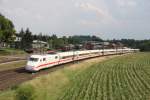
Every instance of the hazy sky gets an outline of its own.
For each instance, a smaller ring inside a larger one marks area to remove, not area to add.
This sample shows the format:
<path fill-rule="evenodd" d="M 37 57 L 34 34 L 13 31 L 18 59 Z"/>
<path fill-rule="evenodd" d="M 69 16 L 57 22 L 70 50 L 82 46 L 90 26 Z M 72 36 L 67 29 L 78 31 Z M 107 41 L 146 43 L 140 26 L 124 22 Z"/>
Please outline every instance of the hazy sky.
<path fill-rule="evenodd" d="M 60 36 L 67 35 L 67 36 L 72 35 L 96 35 L 106 39 L 121 38 L 125 38 L 146 39 L 150 39 L 150 0 L 0 0 L 0 12 L 13 21 L 14 24 L 17 31 L 19 31 L 22 27 L 24 28 L 29 27 L 32 32 L 37 34 L 41 32 L 47 34 L 56 34 Z"/>

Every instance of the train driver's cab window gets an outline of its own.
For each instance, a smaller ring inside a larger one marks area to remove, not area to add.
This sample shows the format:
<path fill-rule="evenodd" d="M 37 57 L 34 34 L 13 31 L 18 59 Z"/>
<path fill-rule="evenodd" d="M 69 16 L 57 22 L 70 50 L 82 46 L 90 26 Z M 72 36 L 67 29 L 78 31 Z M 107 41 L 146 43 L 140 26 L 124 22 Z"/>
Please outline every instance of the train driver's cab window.
<path fill-rule="evenodd" d="M 38 61 L 38 58 L 31 58 L 33 57 L 29 58 L 29 61 L 36 62 Z"/>
<path fill-rule="evenodd" d="M 40 59 L 40 62 L 42 62 L 42 59 Z"/>
<path fill-rule="evenodd" d="M 46 58 L 43 58 L 43 61 L 46 61 Z"/>

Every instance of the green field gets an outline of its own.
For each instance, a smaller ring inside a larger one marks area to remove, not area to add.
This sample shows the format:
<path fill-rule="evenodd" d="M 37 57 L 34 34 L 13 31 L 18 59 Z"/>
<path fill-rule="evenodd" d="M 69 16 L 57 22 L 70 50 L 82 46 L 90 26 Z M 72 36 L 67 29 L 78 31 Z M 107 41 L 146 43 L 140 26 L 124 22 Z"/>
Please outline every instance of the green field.
<path fill-rule="evenodd" d="M 16 95 L 21 97 L 26 96 L 29 98 L 23 100 L 27 100 L 31 97 L 35 97 L 34 98 L 33 100 L 150 100 L 150 53 L 137 53 L 135 54 L 131 54 L 117 57 L 113 58 L 107 59 L 103 61 L 97 60 L 100 58 L 95 59 L 95 63 L 90 63 L 90 59 L 89 61 L 73 65 L 73 67 L 70 66 L 52 73 L 37 78 L 21 85 L 17 88 L 12 90 L 11 89 L 7 91 L 3 92 L 0 93 L 0 100 L 15 100 L 16 96 Z"/>
<path fill-rule="evenodd" d="M 25 55 L 27 54 L 25 51 L 17 49 L 9 48 L 4 48 L 2 49 L 1 47 L 0 52 L 0 56 L 3 56 L 10 55 L 8 56 L 12 55 L 19 56 L 22 55 L 20 56 Z"/>
<path fill-rule="evenodd" d="M 150 100 L 150 53 L 140 53 L 142 54 L 137 54 L 121 57 L 100 63 L 94 65 L 89 68 L 72 79 L 72 82 L 69 87 L 64 94 L 64 95 L 59 98 L 61 100 L 146 100 Z"/>

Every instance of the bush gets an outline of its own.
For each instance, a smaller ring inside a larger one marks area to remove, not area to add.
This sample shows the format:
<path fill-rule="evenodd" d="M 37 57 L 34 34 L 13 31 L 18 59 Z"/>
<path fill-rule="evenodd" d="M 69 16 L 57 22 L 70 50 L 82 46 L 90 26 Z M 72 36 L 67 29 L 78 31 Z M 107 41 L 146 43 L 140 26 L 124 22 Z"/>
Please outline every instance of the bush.
<path fill-rule="evenodd" d="M 20 86 L 16 91 L 16 100 L 35 100 L 35 92 L 34 88 L 30 85 L 26 85 L 24 86 Z"/>

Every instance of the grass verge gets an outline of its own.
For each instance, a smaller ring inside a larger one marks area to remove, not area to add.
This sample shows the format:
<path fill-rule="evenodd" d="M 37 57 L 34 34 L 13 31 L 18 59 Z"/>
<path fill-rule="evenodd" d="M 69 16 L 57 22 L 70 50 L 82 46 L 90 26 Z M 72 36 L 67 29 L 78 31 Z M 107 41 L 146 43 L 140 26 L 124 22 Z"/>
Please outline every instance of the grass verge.
<path fill-rule="evenodd" d="M 3 48 L 5 49 L 0 49 L 0 56 L 11 55 L 16 55 L 14 56 L 19 55 L 25 55 L 27 53 L 25 51 L 17 49 L 9 48 Z"/>
<path fill-rule="evenodd" d="M 12 62 L 4 64 L 0 64 L 0 71 L 2 71 L 12 69 L 23 67 L 25 66 L 27 61 L 22 60 L 18 62 Z"/>

